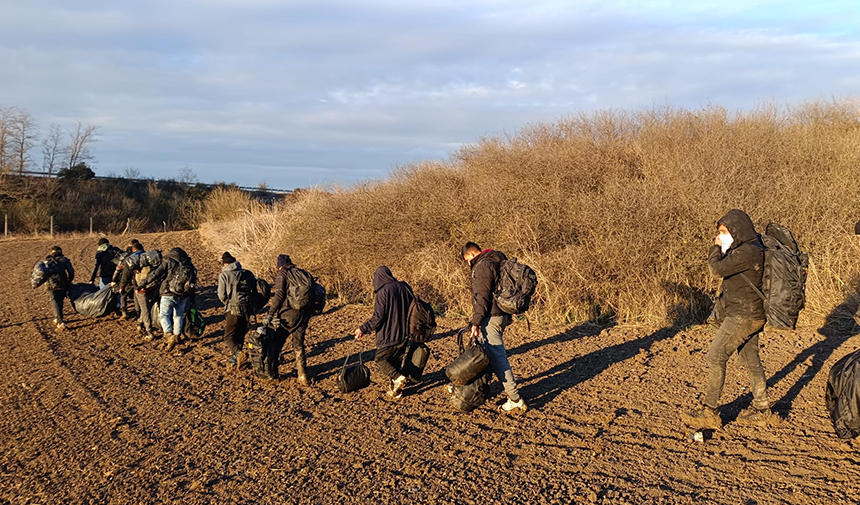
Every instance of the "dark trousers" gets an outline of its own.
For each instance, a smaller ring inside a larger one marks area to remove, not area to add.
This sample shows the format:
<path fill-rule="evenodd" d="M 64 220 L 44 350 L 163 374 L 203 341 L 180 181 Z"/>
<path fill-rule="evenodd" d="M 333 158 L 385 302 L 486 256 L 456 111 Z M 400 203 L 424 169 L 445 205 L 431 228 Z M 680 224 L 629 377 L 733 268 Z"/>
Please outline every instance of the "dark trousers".
<path fill-rule="evenodd" d="M 129 305 L 129 301 L 132 301 L 133 306 L 135 302 L 134 291 L 130 291 L 128 292 L 122 292 L 119 294 L 120 298 L 120 309 L 122 313 L 128 313 Z"/>
<path fill-rule="evenodd" d="M 141 292 L 135 290 L 134 297 L 139 315 L 139 322 L 147 332 L 152 332 L 152 308 L 157 300 L 158 298 L 157 294 L 154 290 Z"/>
<path fill-rule="evenodd" d="M 375 362 L 379 370 L 382 374 L 390 379 L 395 379 L 397 376 L 402 375 L 402 368 L 403 360 L 407 346 L 407 342 L 405 341 L 399 344 L 377 349 L 375 355 Z"/>
<path fill-rule="evenodd" d="M 52 290 L 48 292 L 49 296 L 57 323 L 63 323 L 63 318 L 64 300 L 66 296 L 66 290 Z"/>
<path fill-rule="evenodd" d="M 225 332 L 224 337 L 232 355 L 243 348 L 248 326 L 248 319 L 244 316 L 227 313 L 225 317 Z"/>
<path fill-rule="evenodd" d="M 281 314 L 280 322 L 276 331 L 279 341 L 282 347 L 289 338 L 294 351 L 300 351 L 304 352 L 304 343 L 305 335 L 310 318 L 310 313 L 306 310 L 299 311 L 299 310 L 290 309 Z"/>
<path fill-rule="evenodd" d="M 753 397 L 752 407 L 761 410 L 769 408 L 766 387 L 766 380 L 759 353 L 759 337 L 765 324 L 765 320 L 756 320 L 734 316 L 730 316 L 723 321 L 706 356 L 709 365 L 708 388 L 703 404 L 708 407 L 717 408 L 724 387 L 726 368 L 726 363 L 733 353 L 737 351 L 741 365 L 747 370 L 750 380 Z"/>

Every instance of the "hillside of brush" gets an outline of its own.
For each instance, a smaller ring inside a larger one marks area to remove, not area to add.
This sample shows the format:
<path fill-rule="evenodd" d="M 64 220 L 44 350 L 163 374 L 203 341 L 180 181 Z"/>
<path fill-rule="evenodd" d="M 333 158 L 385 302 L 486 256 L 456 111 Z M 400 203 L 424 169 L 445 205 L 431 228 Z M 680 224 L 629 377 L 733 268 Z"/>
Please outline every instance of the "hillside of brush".
<path fill-rule="evenodd" d="M 272 208 L 261 207 L 240 194 L 222 193 L 204 203 L 210 217 L 201 230 L 212 248 L 233 251 L 247 266 L 270 271 L 276 254 L 284 252 L 317 275 L 344 301 L 369 300 L 373 270 L 384 263 L 438 308 L 452 315 L 468 313 L 468 272 L 458 256 L 460 245 L 469 240 L 500 250 L 533 266 L 541 282 L 531 319 L 557 324 L 593 320 L 654 324 L 703 320 L 719 281 L 710 276 L 706 266 L 707 250 L 716 234 L 716 221 L 733 207 L 747 211 L 761 232 L 769 222 L 779 222 L 793 230 L 810 259 L 806 318 L 823 316 L 853 294 L 859 254 L 852 230 L 860 215 L 860 117 L 852 102 L 821 102 L 794 106 L 767 106 L 751 111 L 733 113 L 717 106 L 695 110 L 660 108 L 641 111 L 606 111 L 563 118 L 554 123 L 529 126 L 514 135 L 481 139 L 460 149 L 445 161 L 420 163 L 399 168 L 387 180 L 368 182 L 344 189 L 305 191 Z"/>

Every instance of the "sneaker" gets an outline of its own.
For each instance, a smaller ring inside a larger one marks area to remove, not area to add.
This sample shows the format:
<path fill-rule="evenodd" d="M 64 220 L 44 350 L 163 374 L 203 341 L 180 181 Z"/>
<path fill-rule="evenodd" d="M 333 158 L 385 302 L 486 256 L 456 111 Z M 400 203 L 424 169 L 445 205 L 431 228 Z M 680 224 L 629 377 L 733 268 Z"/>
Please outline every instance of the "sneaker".
<path fill-rule="evenodd" d="M 450 395 L 453 395 L 454 391 L 454 385 L 452 384 L 447 384 L 445 387 L 446 392 Z"/>
<path fill-rule="evenodd" d="M 155 339 L 155 335 L 150 331 L 146 331 L 142 339 L 145 342 L 150 342 L 154 340 Z"/>
<path fill-rule="evenodd" d="M 62 322 L 58 322 L 56 326 L 57 330 L 64 330 L 66 329 L 66 325 Z"/>
<path fill-rule="evenodd" d="M 403 390 L 407 381 L 407 377 L 400 375 L 392 381 L 392 385 L 391 389 L 387 394 L 394 399 L 398 399 L 402 398 Z"/>
<path fill-rule="evenodd" d="M 738 415 L 737 420 L 738 422 L 743 424 L 764 425 L 768 423 L 773 416 L 772 411 L 768 408 L 762 410 L 751 407 L 746 409 Z"/>
<path fill-rule="evenodd" d="M 703 405 L 689 412 L 682 412 L 680 416 L 682 420 L 693 427 L 704 428 L 718 429 L 722 427 L 722 420 L 717 409 L 716 409 Z"/>
<path fill-rule="evenodd" d="M 510 414 L 521 414 L 526 412 L 528 407 L 523 398 L 516 402 L 509 399 L 504 404 L 499 407 L 500 412 Z"/>
<path fill-rule="evenodd" d="M 52 320 L 52 323 L 55 325 L 59 324 L 58 323 L 58 321 L 56 318 Z"/>

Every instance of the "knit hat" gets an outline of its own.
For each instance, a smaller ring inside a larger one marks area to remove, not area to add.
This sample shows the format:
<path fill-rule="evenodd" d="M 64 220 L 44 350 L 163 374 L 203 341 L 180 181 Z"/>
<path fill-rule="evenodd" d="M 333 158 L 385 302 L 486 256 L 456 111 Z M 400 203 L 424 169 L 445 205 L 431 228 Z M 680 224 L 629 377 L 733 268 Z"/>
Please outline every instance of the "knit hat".
<path fill-rule="evenodd" d="M 277 258 L 277 268 L 279 269 L 291 263 L 292 263 L 290 258 L 288 255 L 284 254 L 280 254 Z"/>
<path fill-rule="evenodd" d="M 109 240 L 106 238 L 100 238 L 98 241 L 97 245 L 100 246 L 105 244 L 109 244 Z"/>
<path fill-rule="evenodd" d="M 237 260 L 228 252 L 224 252 L 221 256 L 221 262 L 225 264 L 230 264 L 235 262 Z"/>

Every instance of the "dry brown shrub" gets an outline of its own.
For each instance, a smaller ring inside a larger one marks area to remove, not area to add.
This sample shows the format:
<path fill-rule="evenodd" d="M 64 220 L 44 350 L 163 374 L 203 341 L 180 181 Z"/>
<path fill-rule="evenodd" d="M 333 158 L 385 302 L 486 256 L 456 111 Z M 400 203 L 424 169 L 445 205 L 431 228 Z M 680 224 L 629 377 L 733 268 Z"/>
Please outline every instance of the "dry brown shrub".
<path fill-rule="evenodd" d="M 234 221 L 208 224 L 209 238 L 238 253 L 248 265 L 269 268 L 278 252 L 289 253 L 297 263 L 318 275 L 346 301 L 368 300 L 372 274 L 377 265 L 389 265 L 395 275 L 413 284 L 422 296 L 454 313 L 469 313 L 468 271 L 458 257 L 459 246 L 468 240 L 501 250 L 533 266 L 541 280 L 532 317 L 556 324 L 611 316 L 623 322 L 661 323 L 703 319 L 719 282 L 707 274 L 706 253 L 716 232 L 714 222 L 732 207 L 747 210 L 761 232 L 769 221 L 779 222 L 794 230 L 803 248 L 811 254 L 807 316 L 825 315 L 856 288 L 858 244 L 853 240 L 853 224 L 860 216 L 860 124 L 856 104 L 845 102 L 819 102 L 796 107 L 764 106 L 748 113 L 731 113 L 717 106 L 694 110 L 662 108 L 638 112 L 606 111 L 563 119 L 552 125 L 536 125 L 510 137 L 483 139 L 458 151 L 447 163 L 423 163 L 398 169 L 388 180 L 327 192 L 310 190 L 271 210 L 244 208 Z M 237 211 L 226 211 L 213 210 L 210 221 L 222 220 Z"/>

